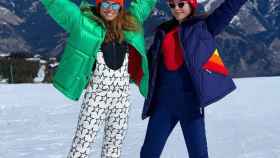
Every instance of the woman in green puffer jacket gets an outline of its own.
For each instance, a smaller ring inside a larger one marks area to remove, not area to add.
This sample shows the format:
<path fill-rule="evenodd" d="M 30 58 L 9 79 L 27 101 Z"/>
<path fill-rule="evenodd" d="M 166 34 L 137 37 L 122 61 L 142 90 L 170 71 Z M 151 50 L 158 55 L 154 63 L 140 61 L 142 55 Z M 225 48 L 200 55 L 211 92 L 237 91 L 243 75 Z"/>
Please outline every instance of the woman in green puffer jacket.
<path fill-rule="evenodd" d="M 148 87 L 148 66 L 145 49 L 142 24 L 149 15 L 157 0 L 133 0 L 128 10 L 124 9 L 124 0 L 96 0 L 96 7 L 87 2 L 83 1 L 80 8 L 69 0 L 41 0 L 49 15 L 62 27 L 69 33 L 69 35 L 60 64 L 53 78 L 53 86 L 69 98 L 78 101 L 84 88 L 86 89 L 79 117 L 77 128 L 68 157 L 69 158 L 86 158 L 90 152 L 90 146 L 93 142 L 100 127 L 105 123 L 105 133 L 101 156 L 103 158 L 120 157 L 121 153 L 121 149 L 127 128 L 128 113 L 129 105 L 128 97 L 129 87 L 129 80 L 137 84 L 142 95 L 146 98 Z"/>

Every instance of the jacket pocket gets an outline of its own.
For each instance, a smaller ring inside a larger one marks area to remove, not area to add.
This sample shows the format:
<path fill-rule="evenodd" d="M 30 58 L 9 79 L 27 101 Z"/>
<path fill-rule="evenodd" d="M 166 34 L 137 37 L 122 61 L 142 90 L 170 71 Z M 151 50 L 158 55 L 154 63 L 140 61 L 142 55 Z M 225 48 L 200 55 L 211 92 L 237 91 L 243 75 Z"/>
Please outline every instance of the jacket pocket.
<path fill-rule="evenodd" d="M 211 71 L 207 70 L 206 70 L 203 68 L 202 68 L 199 74 L 200 76 L 200 83 L 199 85 L 200 95 L 199 95 L 201 103 L 202 101 L 203 103 L 206 98 L 209 98 L 209 91 L 215 91 L 216 87 L 217 86 L 215 81 L 217 76 L 222 76 L 216 73 L 212 73 Z"/>
<path fill-rule="evenodd" d="M 215 49 L 211 56 L 206 60 L 207 61 L 203 63 L 202 68 L 209 73 L 213 73 L 212 72 L 220 74 L 226 76 L 228 76 L 229 72 L 228 68 L 224 65 L 224 63 L 221 58 L 217 49 Z"/>

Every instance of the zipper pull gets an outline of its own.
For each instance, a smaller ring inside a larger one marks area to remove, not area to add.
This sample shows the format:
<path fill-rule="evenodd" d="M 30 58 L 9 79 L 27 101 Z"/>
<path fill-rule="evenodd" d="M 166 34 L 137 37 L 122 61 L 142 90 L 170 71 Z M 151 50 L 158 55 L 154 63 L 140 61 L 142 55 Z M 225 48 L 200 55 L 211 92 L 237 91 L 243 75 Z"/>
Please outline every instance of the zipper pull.
<path fill-rule="evenodd" d="M 207 69 L 206 70 L 209 74 L 213 74 L 211 73 L 213 72 Z"/>

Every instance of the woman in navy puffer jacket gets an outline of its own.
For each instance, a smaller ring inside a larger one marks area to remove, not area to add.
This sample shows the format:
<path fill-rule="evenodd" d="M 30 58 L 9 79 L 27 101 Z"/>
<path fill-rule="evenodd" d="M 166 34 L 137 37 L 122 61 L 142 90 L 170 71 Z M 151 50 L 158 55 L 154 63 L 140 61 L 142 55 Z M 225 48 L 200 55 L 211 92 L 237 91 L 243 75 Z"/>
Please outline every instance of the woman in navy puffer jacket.
<path fill-rule="evenodd" d="M 147 129 L 145 140 L 141 150 L 141 158 L 159 158 L 168 137 L 177 123 L 180 123 L 188 150 L 190 158 L 208 158 L 207 143 L 205 131 L 204 112 L 205 107 L 221 99 L 231 92 L 236 88 L 227 68 L 220 57 L 214 37 L 224 29 L 238 12 L 241 7 L 247 0 L 225 0 L 210 16 L 194 16 L 197 5 L 197 0 L 168 0 L 169 7 L 174 18 L 166 22 L 159 26 L 156 32 L 154 40 L 148 54 L 150 75 L 149 88 L 149 93 L 144 105 L 142 116 L 143 119 L 150 117 Z"/>

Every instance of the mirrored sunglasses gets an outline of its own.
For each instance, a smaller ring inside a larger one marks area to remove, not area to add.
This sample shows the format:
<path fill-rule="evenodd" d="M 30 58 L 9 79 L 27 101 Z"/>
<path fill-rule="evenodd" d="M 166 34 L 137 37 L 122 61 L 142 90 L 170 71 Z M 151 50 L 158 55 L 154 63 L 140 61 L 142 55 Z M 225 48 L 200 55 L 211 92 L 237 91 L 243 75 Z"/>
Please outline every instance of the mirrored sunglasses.
<path fill-rule="evenodd" d="M 100 6 L 102 9 L 110 9 L 110 8 L 115 11 L 118 11 L 120 8 L 121 7 L 120 4 L 116 3 L 111 3 L 104 1 L 106 2 L 102 2 Z"/>

